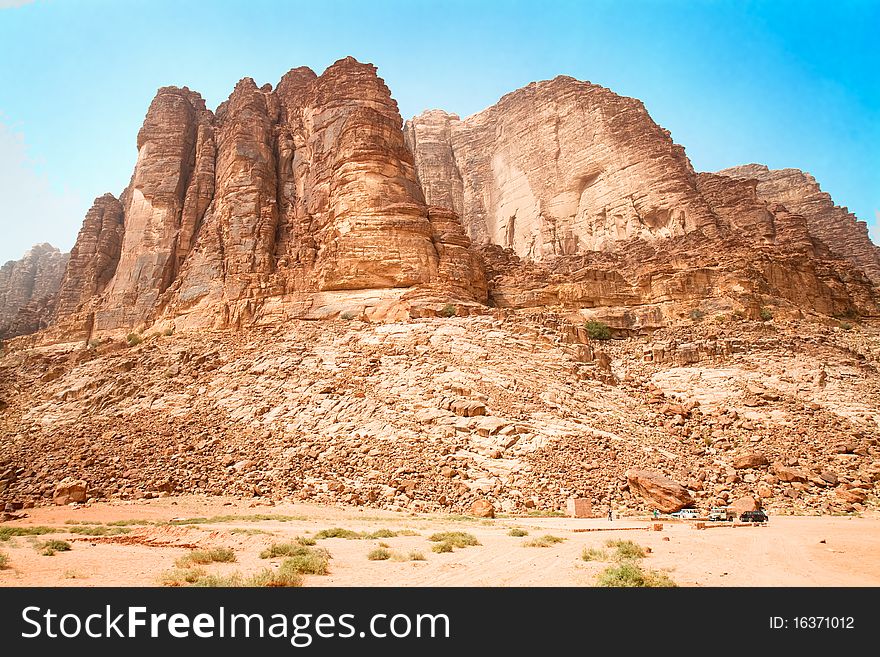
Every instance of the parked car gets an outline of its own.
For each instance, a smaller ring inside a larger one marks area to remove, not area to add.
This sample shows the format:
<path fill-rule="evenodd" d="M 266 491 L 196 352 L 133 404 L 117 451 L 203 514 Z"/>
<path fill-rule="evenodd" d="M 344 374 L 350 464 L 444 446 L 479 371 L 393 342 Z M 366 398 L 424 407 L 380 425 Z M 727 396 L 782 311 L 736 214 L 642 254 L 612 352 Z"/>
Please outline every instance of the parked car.
<path fill-rule="evenodd" d="M 758 522 L 763 523 L 768 521 L 768 517 L 766 513 L 762 510 L 758 510 L 754 511 L 749 511 L 743 512 L 740 516 L 740 521 L 745 522 Z"/>
<path fill-rule="evenodd" d="M 671 517 L 682 519 L 696 519 L 700 517 L 700 514 L 698 510 L 694 508 L 684 508 L 680 510 L 672 513 L 671 512 Z"/>
<path fill-rule="evenodd" d="M 713 507 L 710 511 L 708 517 L 709 521 L 733 521 L 736 516 L 735 512 L 728 507 Z"/>

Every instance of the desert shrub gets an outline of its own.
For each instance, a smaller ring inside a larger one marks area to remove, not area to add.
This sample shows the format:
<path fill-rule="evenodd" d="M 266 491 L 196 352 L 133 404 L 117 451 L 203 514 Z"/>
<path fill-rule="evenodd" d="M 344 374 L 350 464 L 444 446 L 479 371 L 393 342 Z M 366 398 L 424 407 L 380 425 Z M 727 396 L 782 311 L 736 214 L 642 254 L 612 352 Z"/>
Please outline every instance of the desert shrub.
<path fill-rule="evenodd" d="M 640 559 L 645 557 L 645 552 L 642 547 L 630 540 L 610 540 L 606 542 L 606 546 L 615 549 L 615 558 L 622 560 L 627 560 Z"/>
<path fill-rule="evenodd" d="M 455 531 L 457 532 L 442 532 L 431 535 L 428 540 L 432 542 L 441 543 L 447 543 L 454 547 L 462 548 L 470 546 L 475 546 L 480 544 L 476 537 L 469 533 Z"/>
<path fill-rule="evenodd" d="M 399 532 L 398 532 L 383 528 L 375 531 L 371 533 L 363 535 L 363 538 L 368 539 L 392 538 L 398 536 Z"/>
<path fill-rule="evenodd" d="M 611 338 L 611 332 L 609 326 L 606 324 L 595 320 L 591 320 L 585 323 L 585 328 L 590 339 L 597 340 L 607 340 Z"/>
<path fill-rule="evenodd" d="M 356 312 L 350 311 L 345 311 L 340 314 L 340 318 L 344 320 L 349 321 L 354 319 L 358 316 Z"/>
<path fill-rule="evenodd" d="M 370 551 L 367 556 L 368 560 L 385 560 L 389 559 L 392 555 L 390 551 L 386 548 L 381 547 L 377 547 Z"/>
<path fill-rule="evenodd" d="M 690 316 L 691 320 L 695 322 L 699 322 L 703 320 L 705 316 L 705 312 L 699 309 L 695 309 L 690 312 Z"/>
<path fill-rule="evenodd" d="M 597 578 L 596 586 L 603 587 L 674 587 L 678 586 L 664 573 L 650 570 L 644 570 L 636 563 L 632 561 L 626 561 L 607 567 Z"/>
<path fill-rule="evenodd" d="M 204 549 L 194 550 L 180 558 L 175 562 L 178 567 L 188 567 L 194 565 L 204 565 L 216 562 L 227 563 L 236 561 L 236 557 L 234 551 L 229 548 L 212 548 Z"/>
<path fill-rule="evenodd" d="M 133 347 L 138 345 L 143 342 L 143 338 L 139 334 L 135 333 L 129 333 L 126 338 L 126 341 L 129 347 Z"/>
<path fill-rule="evenodd" d="M 457 311 L 456 307 L 452 304 L 447 304 L 439 311 L 439 315 L 443 317 L 453 317 L 457 315 Z"/>
<path fill-rule="evenodd" d="M 761 320 L 765 322 L 773 319 L 773 314 L 771 310 L 767 307 L 762 307 L 759 314 Z"/>
<path fill-rule="evenodd" d="M 409 552 L 408 557 L 409 561 L 425 561 L 426 559 L 424 555 L 419 551 L 414 550 Z"/>
<path fill-rule="evenodd" d="M 160 578 L 160 582 L 163 586 L 178 587 L 196 583 L 201 578 L 207 576 L 206 570 L 199 568 L 177 568 L 163 574 Z"/>
<path fill-rule="evenodd" d="M 16 527 L 12 526 L 0 526 L 0 541 L 6 541 L 15 536 L 32 536 L 55 533 L 57 533 L 61 530 L 43 526 L 20 526 Z"/>
<path fill-rule="evenodd" d="M 563 542 L 564 538 L 547 534 L 541 537 L 530 540 L 523 543 L 524 547 L 550 547 L 551 545 Z"/>
<path fill-rule="evenodd" d="M 363 538 L 363 534 L 347 529 L 337 527 L 334 528 L 322 530 L 315 534 L 315 539 L 340 538 L 352 540 Z"/>
<path fill-rule="evenodd" d="M 508 533 L 509 536 L 518 537 L 523 537 L 528 535 L 528 531 L 520 528 L 512 528 Z"/>
<path fill-rule="evenodd" d="M 585 548 L 582 553 L 581 558 L 585 561 L 610 561 L 607 551 L 597 548 L 592 547 L 590 548 Z"/>
<path fill-rule="evenodd" d="M 306 548 L 308 552 L 304 554 L 296 555 L 285 560 L 281 565 L 292 571 L 301 574 L 326 575 L 328 572 L 328 555 L 325 551 Z"/>
<path fill-rule="evenodd" d="M 73 534 L 91 536 L 111 536 L 129 533 L 132 530 L 121 527 L 109 527 L 102 525 L 86 525 L 82 526 L 78 526 L 67 529 L 68 532 Z"/>
<path fill-rule="evenodd" d="M 52 539 L 39 544 L 39 549 L 41 550 L 41 554 L 45 556 L 52 556 L 58 552 L 69 551 L 71 550 L 71 545 L 67 541 Z"/>
<path fill-rule="evenodd" d="M 174 333 L 174 329 L 173 327 L 169 327 L 165 329 L 164 329 L 162 333 L 163 336 L 168 337 L 172 336 Z"/>
<path fill-rule="evenodd" d="M 847 331 L 852 330 L 853 326 L 850 322 L 845 321 L 840 323 L 840 328 Z"/>
<path fill-rule="evenodd" d="M 4 569 L 8 566 L 9 560 L 8 555 L 2 552 L 0 552 L 0 570 Z"/>

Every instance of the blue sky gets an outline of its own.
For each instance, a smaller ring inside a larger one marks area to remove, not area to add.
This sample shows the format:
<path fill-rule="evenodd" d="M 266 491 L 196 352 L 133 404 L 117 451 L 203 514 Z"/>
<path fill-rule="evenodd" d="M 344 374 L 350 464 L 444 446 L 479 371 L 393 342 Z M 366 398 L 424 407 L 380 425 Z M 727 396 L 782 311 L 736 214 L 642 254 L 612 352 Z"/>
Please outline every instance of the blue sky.
<path fill-rule="evenodd" d="M 880 242 L 880 52 L 877 46 L 880 2 L 874 1 L 622 0 L 566 2 L 363 1 L 57 0 L 0 0 L 0 262 L 19 257 L 34 242 L 47 241 L 69 250 L 92 199 L 107 191 L 117 194 L 127 185 L 136 156 L 135 137 L 155 90 L 162 85 L 185 85 L 202 93 L 211 108 L 223 101 L 241 76 L 274 84 L 288 69 L 305 64 L 320 73 L 330 63 L 349 54 L 378 66 L 406 118 L 428 108 L 442 108 L 465 116 L 493 104 L 500 96 L 532 81 L 567 74 L 643 100 L 654 119 L 673 133 L 698 170 L 714 170 L 742 163 L 761 162 L 774 168 L 797 167 L 811 172 L 834 199 L 870 223 L 874 242 Z"/>

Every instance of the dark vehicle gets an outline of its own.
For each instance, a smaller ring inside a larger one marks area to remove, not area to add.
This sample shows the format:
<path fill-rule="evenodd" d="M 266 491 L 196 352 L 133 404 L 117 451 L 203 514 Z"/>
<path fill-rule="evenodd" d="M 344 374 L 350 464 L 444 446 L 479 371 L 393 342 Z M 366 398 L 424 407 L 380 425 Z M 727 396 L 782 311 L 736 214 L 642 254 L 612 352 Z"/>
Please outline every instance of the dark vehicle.
<path fill-rule="evenodd" d="M 755 511 L 749 511 L 743 512 L 740 516 L 740 522 L 759 522 L 763 523 L 768 521 L 768 517 L 766 513 L 762 510 Z"/>

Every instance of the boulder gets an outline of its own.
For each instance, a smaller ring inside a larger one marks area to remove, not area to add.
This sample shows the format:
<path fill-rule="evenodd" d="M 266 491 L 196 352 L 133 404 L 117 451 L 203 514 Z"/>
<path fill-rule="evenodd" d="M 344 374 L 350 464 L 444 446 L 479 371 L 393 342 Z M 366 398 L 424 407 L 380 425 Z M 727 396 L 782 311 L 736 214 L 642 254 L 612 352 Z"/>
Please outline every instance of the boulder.
<path fill-rule="evenodd" d="M 472 515 L 483 518 L 495 518 L 495 507 L 487 500 L 483 499 L 479 499 L 472 504 L 470 510 Z"/>
<path fill-rule="evenodd" d="M 808 475 L 803 471 L 795 467 L 782 465 L 783 464 L 775 464 L 773 467 L 773 472 L 780 481 L 787 482 L 806 482 L 808 479 Z"/>
<path fill-rule="evenodd" d="M 693 499 L 688 491 L 680 484 L 656 472 L 645 470 L 633 470 L 626 471 L 627 482 L 631 490 L 641 496 L 650 507 L 658 509 L 663 512 L 668 513 L 677 511 L 693 503 Z"/>
<path fill-rule="evenodd" d="M 750 495 L 746 495 L 738 498 L 729 504 L 730 509 L 735 512 L 737 516 L 748 511 L 756 511 L 760 509 L 760 505 L 754 497 Z"/>
<path fill-rule="evenodd" d="M 87 483 L 83 480 L 77 480 L 71 477 L 66 477 L 56 484 L 53 494 L 53 502 L 57 505 L 66 505 L 72 503 L 82 503 L 86 501 L 87 497 Z"/>
<path fill-rule="evenodd" d="M 757 468 L 768 465 L 769 461 L 765 456 L 757 452 L 749 451 L 735 457 L 732 464 L 735 469 Z"/>

